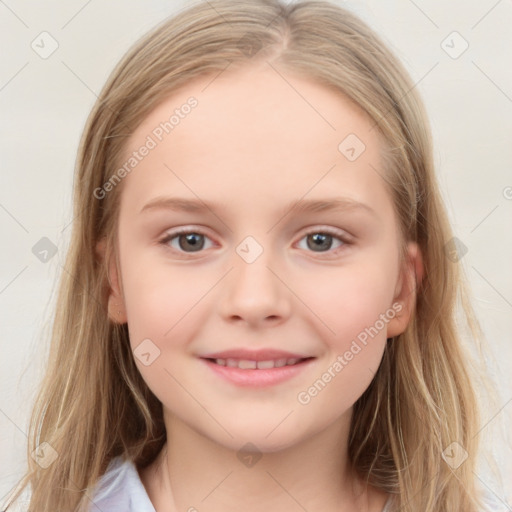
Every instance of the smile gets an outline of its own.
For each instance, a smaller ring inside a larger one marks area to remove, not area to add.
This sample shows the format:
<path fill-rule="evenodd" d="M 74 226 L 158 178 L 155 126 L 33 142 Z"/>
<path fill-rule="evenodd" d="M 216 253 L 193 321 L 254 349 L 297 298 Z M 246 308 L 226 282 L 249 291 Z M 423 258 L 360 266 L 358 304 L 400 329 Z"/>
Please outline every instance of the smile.
<path fill-rule="evenodd" d="M 286 366 L 293 366 L 309 358 L 284 358 L 273 360 L 266 360 L 260 361 L 241 359 L 228 358 L 226 359 L 216 358 L 218 359 L 208 359 L 211 361 L 220 366 L 225 366 L 233 368 L 237 368 L 246 370 L 267 369 L 278 368 Z"/>
<path fill-rule="evenodd" d="M 231 384 L 242 387 L 263 388 L 279 384 L 289 380 L 297 376 L 307 368 L 317 358 L 313 357 L 305 358 L 287 358 L 255 360 L 247 359 L 223 358 L 201 358 L 214 375 Z"/>

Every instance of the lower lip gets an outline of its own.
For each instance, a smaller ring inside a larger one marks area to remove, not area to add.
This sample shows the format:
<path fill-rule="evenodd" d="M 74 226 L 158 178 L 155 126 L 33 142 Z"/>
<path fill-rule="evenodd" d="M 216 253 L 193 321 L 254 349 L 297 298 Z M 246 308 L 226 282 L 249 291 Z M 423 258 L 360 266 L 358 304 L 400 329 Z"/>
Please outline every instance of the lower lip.
<path fill-rule="evenodd" d="M 302 372 L 312 363 L 314 358 L 305 360 L 294 365 L 289 365 L 281 367 L 266 369 L 242 369 L 235 367 L 221 366 L 207 359 L 202 359 L 215 373 L 236 385 L 250 387 L 265 387 L 275 385 L 290 379 Z"/>

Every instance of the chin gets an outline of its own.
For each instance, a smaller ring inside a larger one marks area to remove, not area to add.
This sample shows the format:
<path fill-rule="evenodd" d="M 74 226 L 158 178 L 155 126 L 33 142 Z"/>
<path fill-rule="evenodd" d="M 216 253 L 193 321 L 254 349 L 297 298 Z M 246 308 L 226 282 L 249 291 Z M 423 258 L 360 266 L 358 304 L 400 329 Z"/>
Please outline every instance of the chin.
<path fill-rule="evenodd" d="M 306 432 L 302 433 L 295 429 L 291 429 L 289 424 L 286 428 L 283 424 L 276 428 L 280 421 L 258 422 L 257 420 L 252 425 L 236 426 L 225 424 L 226 428 L 233 437 L 227 435 L 213 436 L 207 436 L 215 442 L 235 452 L 244 451 L 264 453 L 272 453 L 282 451 L 300 443 L 307 434 Z"/>
<path fill-rule="evenodd" d="M 225 447 L 237 452 L 237 454 L 242 453 L 249 452 L 258 454 L 273 453 L 279 452 L 287 449 L 299 442 L 299 439 L 291 439 L 285 432 L 285 436 L 277 436 L 273 439 L 267 438 L 267 433 L 256 432 L 253 434 L 247 432 L 239 436 L 235 436 L 234 439 L 230 439 L 229 443 Z"/>

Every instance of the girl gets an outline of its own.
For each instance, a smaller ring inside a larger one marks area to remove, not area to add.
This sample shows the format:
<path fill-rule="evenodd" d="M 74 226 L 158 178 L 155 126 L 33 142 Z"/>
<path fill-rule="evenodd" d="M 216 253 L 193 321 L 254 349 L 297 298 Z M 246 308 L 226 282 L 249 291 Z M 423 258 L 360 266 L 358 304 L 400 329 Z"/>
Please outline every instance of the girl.
<path fill-rule="evenodd" d="M 450 228 L 435 177 L 428 126 L 422 104 L 407 73 L 378 37 L 354 15 L 330 3 L 308 1 L 284 5 L 277 0 L 243 1 L 218 0 L 198 3 L 158 27 L 127 54 L 105 85 L 85 129 L 77 166 L 73 235 L 62 279 L 48 372 L 30 424 L 29 470 L 20 487 L 32 486 L 28 510 L 40 512 L 70 511 L 141 512 L 276 510 L 475 512 L 487 509 L 474 481 L 480 422 L 466 357 L 455 321 L 458 297 L 474 337 L 480 335 L 465 295 Z"/>

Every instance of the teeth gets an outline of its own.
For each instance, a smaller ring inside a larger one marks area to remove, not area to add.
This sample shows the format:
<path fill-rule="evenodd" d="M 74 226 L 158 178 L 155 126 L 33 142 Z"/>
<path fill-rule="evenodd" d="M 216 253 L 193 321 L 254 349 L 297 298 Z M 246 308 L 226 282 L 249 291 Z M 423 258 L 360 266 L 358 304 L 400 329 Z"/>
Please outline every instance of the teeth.
<path fill-rule="evenodd" d="M 266 369 L 277 368 L 282 367 L 288 365 L 294 365 L 301 360 L 297 358 L 292 358 L 288 359 L 284 358 L 275 360 L 260 361 L 244 360 L 239 360 L 231 358 L 225 359 L 216 359 L 215 361 L 217 365 L 243 369 Z"/>
<path fill-rule="evenodd" d="M 257 368 L 260 369 L 267 369 L 274 368 L 275 364 L 275 362 L 271 360 L 269 361 L 258 361 L 257 364 Z"/>
<path fill-rule="evenodd" d="M 257 367 L 257 363 L 256 361 L 244 360 L 239 360 L 238 363 L 238 367 L 242 369 L 256 369 Z"/>

